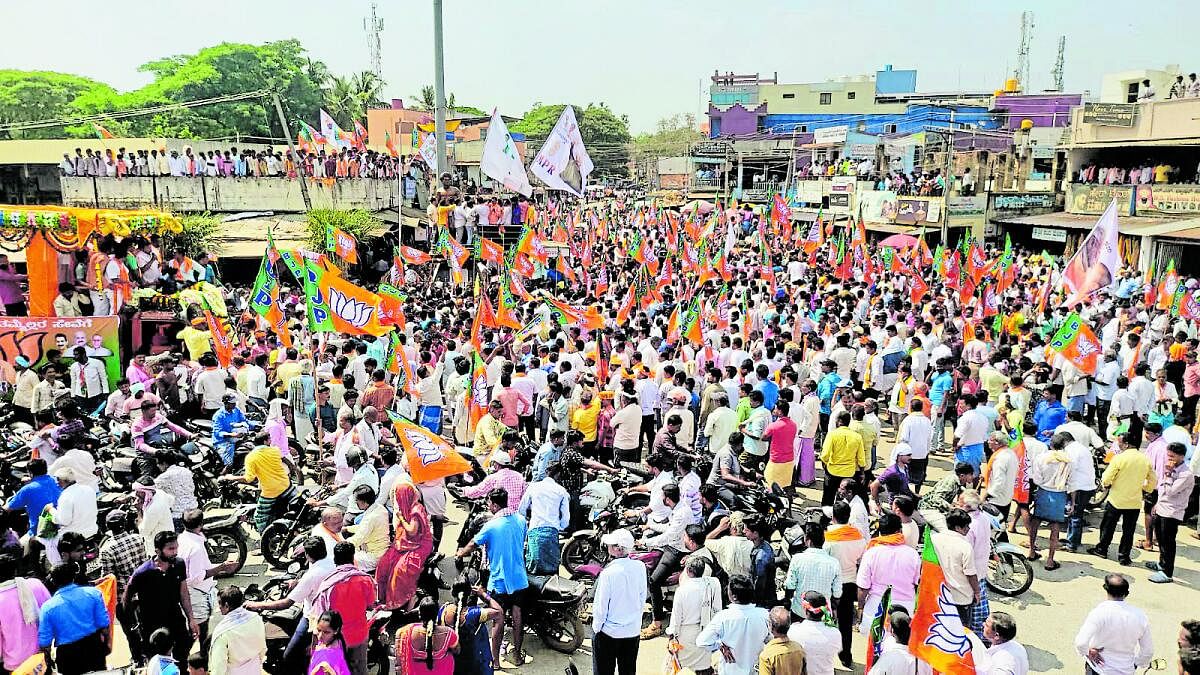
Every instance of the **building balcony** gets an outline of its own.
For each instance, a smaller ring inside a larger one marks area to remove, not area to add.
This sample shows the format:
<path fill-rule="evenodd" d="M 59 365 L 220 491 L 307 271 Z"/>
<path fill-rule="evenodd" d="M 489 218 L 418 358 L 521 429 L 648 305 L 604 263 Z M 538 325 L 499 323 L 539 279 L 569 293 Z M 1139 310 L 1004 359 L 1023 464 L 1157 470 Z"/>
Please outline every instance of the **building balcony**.
<path fill-rule="evenodd" d="M 248 211 L 306 212 L 299 180 L 282 177 L 239 178 L 225 177 L 129 177 L 125 179 L 81 177 L 63 177 L 61 181 L 63 205 L 78 207 L 125 209 L 153 208 L 180 211 L 233 212 Z M 360 209 L 375 211 L 398 207 L 398 181 L 393 179 L 308 179 L 308 190 L 313 208 Z"/>
<path fill-rule="evenodd" d="M 1115 103 L 1087 104 L 1074 110 L 1067 140 L 1067 146 L 1079 148 L 1115 146 L 1120 144 L 1155 145 L 1193 144 L 1200 139 L 1200 125 L 1196 122 L 1200 117 L 1200 98 L 1189 98 L 1133 103 Z"/>

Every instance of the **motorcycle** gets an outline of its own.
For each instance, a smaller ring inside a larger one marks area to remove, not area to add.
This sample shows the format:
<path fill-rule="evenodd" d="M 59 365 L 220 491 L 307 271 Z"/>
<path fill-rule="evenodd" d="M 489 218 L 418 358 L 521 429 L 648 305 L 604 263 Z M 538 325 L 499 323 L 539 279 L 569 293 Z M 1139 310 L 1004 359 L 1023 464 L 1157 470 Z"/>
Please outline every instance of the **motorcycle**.
<path fill-rule="evenodd" d="M 309 492 L 299 488 L 286 507 L 285 515 L 271 522 L 261 533 L 260 552 L 265 561 L 276 569 L 285 569 L 293 557 L 293 553 L 309 530 L 319 522 L 321 508 L 309 505 Z M 329 491 L 321 491 L 312 496 L 319 499 L 327 495 Z"/>
<path fill-rule="evenodd" d="M 1032 585 L 1035 576 L 1032 567 L 1022 548 L 1008 542 L 1006 533 L 1000 521 L 995 521 L 991 535 L 991 550 L 986 581 L 988 588 L 1000 595 L 1008 597 L 1015 597 L 1027 591 Z M 999 518 L 999 512 L 985 504 L 984 510 L 995 518 Z"/>
<path fill-rule="evenodd" d="M 575 652 L 582 643 L 584 635 L 580 609 L 586 595 L 586 587 L 582 583 L 557 576 L 530 576 L 527 592 L 533 601 L 526 604 L 522 609 L 523 624 L 530 629 L 552 650 L 567 654 Z"/>
<path fill-rule="evenodd" d="M 248 555 L 248 546 L 249 536 L 245 530 L 246 524 L 250 522 L 256 509 L 255 504 L 244 504 L 228 515 L 219 516 L 205 522 L 204 529 L 206 548 L 209 558 L 213 565 L 219 566 L 230 561 L 237 561 L 237 567 L 234 571 L 218 575 L 217 579 L 236 575 L 245 565 Z"/>

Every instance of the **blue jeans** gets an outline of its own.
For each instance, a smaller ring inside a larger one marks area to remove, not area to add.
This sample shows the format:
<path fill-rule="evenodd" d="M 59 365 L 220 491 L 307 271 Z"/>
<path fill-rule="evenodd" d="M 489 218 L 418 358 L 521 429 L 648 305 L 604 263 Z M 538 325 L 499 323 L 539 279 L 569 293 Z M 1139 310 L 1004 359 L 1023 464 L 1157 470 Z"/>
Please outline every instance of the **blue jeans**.
<path fill-rule="evenodd" d="M 1074 503 L 1072 512 L 1068 517 L 1068 530 L 1067 535 L 1068 545 L 1074 548 L 1081 548 L 1084 523 L 1085 509 L 1094 494 L 1094 490 L 1077 490 L 1074 494 Z"/>
<path fill-rule="evenodd" d="M 1065 402 L 1065 406 L 1067 410 L 1082 413 L 1084 410 L 1086 399 L 1086 395 L 1079 395 L 1081 396 L 1068 397 Z"/>
<path fill-rule="evenodd" d="M 294 670 L 291 672 L 300 672 L 307 666 L 308 650 L 312 643 L 312 636 L 308 631 L 309 623 L 307 618 L 301 618 L 294 633 L 284 651 L 283 658 L 284 665 L 298 666 L 300 670 Z"/>

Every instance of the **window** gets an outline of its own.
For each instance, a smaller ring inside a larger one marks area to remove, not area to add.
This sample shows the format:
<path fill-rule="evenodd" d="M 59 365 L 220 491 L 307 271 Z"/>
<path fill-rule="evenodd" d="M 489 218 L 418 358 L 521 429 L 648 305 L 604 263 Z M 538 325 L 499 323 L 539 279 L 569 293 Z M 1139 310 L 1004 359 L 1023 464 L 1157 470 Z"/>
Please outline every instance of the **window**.
<path fill-rule="evenodd" d="M 808 131 L 808 126 L 806 125 L 800 125 L 798 129 L 798 133 L 807 133 Z"/>
<path fill-rule="evenodd" d="M 782 99 L 793 99 L 795 98 L 795 94 L 793 93 L 786 93 L 782 94 Z"/>
<path fill-rule="evenodd" d="M 480 133 L 480 139 L 481 141 L 485 141 L 487 137 L 487 133 L 488 129 L 485 127 L 486 128 L 481 128 Z"/>
<path fill-rule="evenodd" d="M 830 105 L 832 102 L 832 94 L 827 92 L 825 93 L 820 93 L 819 104 L 822 105 Z"/>
<path fill-rule="evenodd" d="M 850 100 L 854 100 L 856 97 L 856 92 L 851 91 L 847 93 L 847 99 Z"/>
<path fill-rule="evenodd" d="M 897 124 L 889 124 L 885 126 L 885 133 L 897 133 Z"/>

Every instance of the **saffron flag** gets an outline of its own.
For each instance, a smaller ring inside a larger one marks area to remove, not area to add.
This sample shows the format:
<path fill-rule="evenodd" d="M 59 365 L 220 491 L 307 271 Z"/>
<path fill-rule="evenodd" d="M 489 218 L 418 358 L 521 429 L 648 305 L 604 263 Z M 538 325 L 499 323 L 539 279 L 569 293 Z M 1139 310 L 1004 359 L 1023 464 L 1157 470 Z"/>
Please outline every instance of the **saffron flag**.
<path fill-rule="evenodd" d="M 488 388 L 487 382 L 486 367 L 477 350 L 472 355 L 472 371 L 466 394 L 466 405 L 468 412 L 469 432 L 473 433 L 480 419 L 486 414 L 489 403 L 487 394 Z"/>
<path fill-rule="evenodd" d="M 403 302 L 408 298 L 399 288 L 387 283 L 380 283 L 377 294 L 380 298 L 379 313 L 380 324 L 398 326 L 402 331 L 406 325 L 406 318 L 403 308 Z"/>
<path fill-rule="evenodd" d="M 357 240 L 353 235 L 330 225 L 326 229 L 326 250 L 333 253 L 337 258 L 351 264 L 357 264 Z"/>
<path fill-rule="evenodd" d="M 1157 297 L 1157 303 L 1156 307 L 1161 310 L 1169 309 L 1176 289 L 1179 285 L 1179 276 L 1176 272 L 1174 266 L 1174 260 L 1170 259 L 1166 270 L 1159 282 L 1156 293 Z"/>
<path fill-rule="evenodd" d="M 311 280 L 312 293 L 307 300 L 316 304 L 314 318 L 317 326 L 330 325 L 328 330 L 350 335 L 372 335 L 377 337 L 385 334 L 392 329 L 380 323 L 380 299 L 378 295 L 354 284 L 337 274 L 329 273 L 322 267 L 310 261 L 305 261 Z"/>
<path fill-rule="evenodd" d="M 912 617 L 909 650 L 913 655 L 929 664 L 933 671 L 947 675 L 974 675 L 975 671 L 971 648 L 971 643 L 956 607 L 952 602 L 936 550 L 932 541 L 932 532 L 926 531 L 922 558 L 922 567 L 914 612 Z"/>
<path fill-rule="evenodd" d="M 222 317 L 216 316 L 206 301 L 201 301 L 205 319 L 208 324 L 214 348 L 214 352 L 222 368 L 227 368 L 232 364 L 233 350 L 233 345 L 230 337 L 226 320 Z"/>
<path fill-rule="evenodd" d="M 498 294 L 496 306 L 495 321 L 501 327 L 511 328 L 513 330 L 521 330 L 522 324 L 515 311 L 517 304 L 507 284 L 501 279 L 498 285 Z"/>
<path fill-rule="evenodd" d="M 108 130 L 104 127 L 96 123 L 93 123 L 94 131 L 98 139 L 111 139 L 115 136 Z"/>
<path fill-rule="evenodd" d="M 384 144 L 390 156 L 396 158 L 400 156 L 393 139 L 390 135 L 390 133 L 385 130 L 384 137 Z"/>
<path fill-rule="evenodd" d="M 408 471 L 414 482 L 419 484 L 465 473 L 471 470 L 471 463 L 460 455 L 452 444 L 425 428 L 412 423 L 390 409 L 388 413 L 399 444 L 407 460 Z"/>
<path fill-rule="evenodd" d="M 1099 358 L 1101 351 L 1101 344 L 1089 326 L 1083 322 L 1078 313 L 1072 312 L 1064 321 L 1062 325 L 1049 342 L 1049 346 L 1063 355 L 1085 374 L 1092 375 L 1097 371 Z"/>
<path fill-rule="evenodd" d="M 1120 266 L 1117 202 L 1114 198 L 1075 254 L 1065 265 L 1061 277 L 1062 281 L 1071 294 L 1067 304 L 1072 305 L 1085 300 L 1094 292 L 1108 287 L 1116 279 Z"/>
<path fill-rule="evenodd" d="M 543 241 L 535 228 L 526 226 L 518 244 L 517 252 L 524 254 L 529 258 L 538 260 L 544 267 L 547 263 L 549 258 L 549 253 L 546 249 Z"/>
<path fill-rule="evenodd" d="M 498 243 L 483 237 L 477 237 L 478 255 L 481 260 L 495 264 L 498 266 L 503 266 L 505 262 L 504 251 L 503 247 Z"/>
<path fill-rule="evenodd" d="M 367 137 L 367 130 L 358 120 L 354 120 L 353 124 L 354 128 L 353 135 L 353 146 L 360 150 L 364 150 L 366 145 Z"/>
<path fill-rule="evenodd" d="M 504 121 L 498 110 L 494 110 L 491 120 L 487 128 L 487 133 L 480 163 L 481 172 L 511 190 L 527 197 L 532 194 L 532 188 L 521 157 Z"/>
<path fill-rule="evenodd" d="M 414 265 L 430 262 L 432 258 L 430 254 L 420 250 L 402 244 L 398 249 L 399 257 L 409 264 Z"/>

